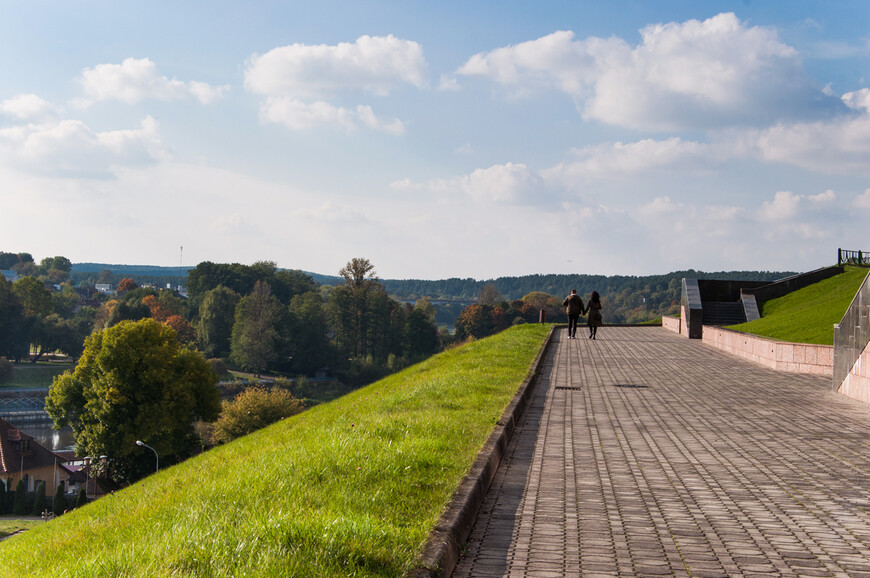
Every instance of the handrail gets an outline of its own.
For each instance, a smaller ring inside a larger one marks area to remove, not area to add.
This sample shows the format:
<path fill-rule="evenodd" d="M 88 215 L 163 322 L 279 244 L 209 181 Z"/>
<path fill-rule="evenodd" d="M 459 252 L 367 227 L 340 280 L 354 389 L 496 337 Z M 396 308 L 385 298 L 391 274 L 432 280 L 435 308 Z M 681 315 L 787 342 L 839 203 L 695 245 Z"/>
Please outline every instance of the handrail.
<path fill-rule="evenodd" d="M 859 250 L 855 251 L 851 250 L 838 249 L 838 265 L 845 264 L 849 264 L 863 266 L 870 266 L 870 252 L 863 251 Z"/>
<path fill-rule="evenodd" d="M 849 374 L 858 359 L 870 341 L 870 281 L 870 271 L 868 273 L 839 324 L 834 325 L 833 391 L 837 391 Z"/>

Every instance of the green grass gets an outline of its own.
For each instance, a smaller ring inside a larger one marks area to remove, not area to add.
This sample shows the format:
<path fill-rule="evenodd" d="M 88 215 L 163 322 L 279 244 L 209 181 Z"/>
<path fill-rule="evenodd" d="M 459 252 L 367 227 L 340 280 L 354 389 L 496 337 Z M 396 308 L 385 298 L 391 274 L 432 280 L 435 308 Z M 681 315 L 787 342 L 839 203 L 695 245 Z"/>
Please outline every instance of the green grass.
<path fill-rule="evenodd" d="M 413 566 L 428 535 L 525 376 L 545 340 L 549 325 L 527 324 L 441 354 L 369 386 L 210 451 L 0 544 L 4 576 L 400 576 Z"/>
<path fill-rule="evenodd" d="M 25 520 L 13 518 L 0 517 L 0 538 L 10 535 L 20 530 L 27 530 L 44 523 L 42 520 Z"/>
<path fill-rule="evenodd" d="M 758 320 L 728 327 L 735 330 L 784 341 L 800 343 L 833 345 L 833 325 L 839 323 L 868 272 L 867 268 L 847 267 L 844 273 L 788 294 L 780 298 L 770 300 L 762 304 L 761 311 L 762 317 Z"/>
<path fill-rule="evenodd" d="M 47 387 L 51 385 L 53 378 L 68 369 L 73 369 L 75 365 L 69 364 L 47 363 L 41 363 L 33 364 L 28 362 L 18 363 L 13 365 L 13 373 L 11 379 L 0 384 L 0 389 L 9 388 L 28 388 Z"/>

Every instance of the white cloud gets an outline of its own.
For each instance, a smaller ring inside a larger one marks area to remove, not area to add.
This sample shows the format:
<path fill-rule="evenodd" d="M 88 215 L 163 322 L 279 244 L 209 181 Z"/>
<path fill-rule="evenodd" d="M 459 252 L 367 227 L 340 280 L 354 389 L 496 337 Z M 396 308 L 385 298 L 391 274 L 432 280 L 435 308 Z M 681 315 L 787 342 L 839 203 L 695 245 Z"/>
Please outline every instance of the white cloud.
<path fill-rule="evenodd" d="M 870 113 L 859 116 L 852 116 L 827 122 L 780 124 L 758 133 L 752 138 L 762 159 L 768 161 L 786 163 L 823 173 L 853 174 L 866 175 L 870 174 Z"/>
<path fill-rule="evenodd" d="M 249 59 L 245 71 L 245 86 L 250 92 L 266 95 L 298 98 L 311 97 L 317 98 L 347 90 L 362 90 L 377 94 L 385 94 L 402 85 L 408 84 L 423 88 L 427 83 L 427 67 L 422 48 L 418 43 L 389 35 L 385 37 L 361 36 L 353 43 L 340 43 L 334 46 L 296 44 L 275 48 L 262 55 L 255 54 Z"/>
<path fill-rule="evenodd" d="M 377 117 L 370 106 L 359 105 L 355 110 L 338 107 L 324 101 L 317 101 L 310 104 L 296 99 L 277 97 L 269 97 L 260 107 L 260 121 L 281 124 L 293 130 L 304 130 L 323 125 L 332 125 L 351 130 L 364 126 L 382 132 L 395 135 L 402 135 L 405 130 L 404 124 L 398 119 L 386 120 Z"/>
<path fill-rule="evenodd" d="M 261 105 L 260 118 L 265 122 L 275 122 L 297 131 L 321 125 L 337 125 L 349 129 L 363 127 L 397 136 L 405 133 L 405 124 L 399 119 L 386 120 L 376 115 L 371 106 L 360 104 L 354 110 L 333 104 L 327 100 L 338 93 L 361 91 L 383 96 L 402 86 L 409 85 L 421 88 L 427 85 L 427 65 L 419 43 L 390 36 L 361 36 L 353 43 L 342 43 L 333 46 L 296 44 L 275 48 L 262 55 L 255 54 L 248 60 L 245 72 L 245 86 L 248 91 L 268 97 Z"/>
<path fill-rule="evenodd" d="M 870 188 L 868 188 L 860 195 L 855 198 L 853 202 L 853 205 L 858 208 L 866 209 L 870 209 Z"/>
<path fill-rule="evenodd" d="M 780 191 L 775 193 L 774 200 L 764 202 L 758 214 L 760 220 L 765 221 L 782 221 L 794 219 L 798 214 L 802 196 L 793 193 L 789 191 Z"/>
<path fill-rule="evenodd" d="M 469 174 L 446 179 L 435 179 L 422 184 L 414 183 L 409 179 L 394 182 L 390 185 L 392 189 L 410 192 L 422 189 L 441 195 L 466 195 L 481 203 L 510 204 L 531 204 L 540 201 L 546 185 L 539 175 L 524 164 L 508 162 L 502 165 L 494 165 L 487 168 L 478 168 Z"/>
<path fill-rule="evenodd" d="M 11 168 L 48 175 L 72 177 L 104 177 L 113 174 L 116 166 L 149 164 L 166 156 L 160 140 L 157 120 L 147 116 L 138 129 L 99 132 L 95 132 L 79 120 L 65 120 L 54 123 L 13 127 L 0 130 L 0 150 L 3 154 L 3 163 Z"/>
<path fill-rule="evenodd" d="M 870 89 L 864 88 L 857 91 L 846 93 L 842 96 L 842 101 L 850 108 L 856 110 L 862 110 L 866 112 L 870 112 Z"/>
<path fill-rule="evenodd" d="M 46 117 L 53 116 L 57 111 L 55 107 L 40 97 L 34 94 L 21 94 L 0 102 L 0 113 L 6 114 L 19 120 L 23 120 L 27 121 L 44 119 Z"/>
<path fill-rule="evenodd" d="M 556 88 L 581 101 L 584 118 L 632 128 L 655 130 L 722 127 L 781 119 L 814 117 L 837 108 L 837 99 L 825 97 L 804 73 L 797 51 L 781 42 L 775 30 L 763 27 L 747 27 L 732 13 L 723 13 L 706 20 L 652 25 L 641 30 L 642 43 L 634 48 L 619 38 L 574 40 L 572 31 L 560 31 L 536 40 L 475 55 L 457 70 L 457 74 L 483 76 L 518 91 L 525 91 L 535 87 Z"/>
<path fill-rule="evenodd" d="M 611 179 L 617 176 L 644 174 L 659 171 L 678 171 L 699 172 L 707 170 L 720 162 L 725 153 L 719 153 L 714 146 L 692 141 L 687 141 L 676 137 L 660 141 L 647 139 L 631 143 L 606 143 L 573 150 L 572 155 L 576 160 L 565 162 L 541 172 L 546 179 L 567 185 L 580 179 L 603 178 Z"/>
<path fill-rule="evenodd" d="M 186 82 L 159 75 L 155 63 L 147 58 L 139 59 L 127 58 L 120 64 L 100 64 L 92 68 L 85 68 L 78 80 L 86 95 L 85 99 L 77 101 L 85 107 L 94 101 L 117 100 L 132 104 L 145 99 L 172 100 L 193 97 L 202 103 L 207 104 L 222 97 L 225 92 L 229 90 L 229 85 L 213 86 L 206 83 L 196 81 Z"/>

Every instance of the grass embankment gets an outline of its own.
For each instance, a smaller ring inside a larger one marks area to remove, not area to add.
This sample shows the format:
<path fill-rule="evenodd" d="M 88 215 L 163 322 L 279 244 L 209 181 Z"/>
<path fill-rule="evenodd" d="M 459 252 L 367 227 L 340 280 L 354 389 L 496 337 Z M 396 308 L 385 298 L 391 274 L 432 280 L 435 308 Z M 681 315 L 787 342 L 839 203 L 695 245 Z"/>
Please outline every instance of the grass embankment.
<path fill-rule="evenodd" d="M 0 544 L 4 576 L 44 575 L 63 576 L 399 576 L 412 567 L 431 529 L 529 370 L 546 337 L 549 325 L 524 325 L 444 353 L 362 389 L 210 451 Z"/>
<path fill-rule="evenodd" d="M 74 368 L 74 364 L 44 363 L 33 364 L 28 362 L 18 363 L 13 365 L 13 371 L 11 379 L 0 384 L 0 390 L 4 389 L 19 388 L 46 388 L 50 386 L 54 377 L 64 372 L 65 370 Z"/>
<path fill-rule="evenodd" d="M 833 325 L 840 322 L 847 309 L 868 272 L 866 268 L 846 267 L 845 272 L 788 294 L 782 297 L 764 302 L 761 307 L 761 318 L 755 321 L 732 326 L 727 328 L 779 340 L 800 343 L 833 345 Z"/>

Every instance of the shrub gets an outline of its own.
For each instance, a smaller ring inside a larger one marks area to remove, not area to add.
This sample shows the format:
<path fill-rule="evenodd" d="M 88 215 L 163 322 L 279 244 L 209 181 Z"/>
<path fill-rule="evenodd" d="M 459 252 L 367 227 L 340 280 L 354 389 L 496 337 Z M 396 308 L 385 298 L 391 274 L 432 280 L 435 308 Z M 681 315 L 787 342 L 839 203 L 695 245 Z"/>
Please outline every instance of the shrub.
<path fill-rule="evenodd" d="M 16 515 L 24 515 L 27 513 L 26 504 L 26 488 L 23 480 L 19 480 L 16 486 L 12 513 Z"/>
<path fill-rule="evenodd" d="M 13 364 L 4 357 L 0 357 L 0 383 L 8 381 L 12 378 L 13 370 Z"/>
<path fill-rule="evenodd" d="M 304 408 L 304 404 L 288 391 L 278 388 L 267 389 L 260 386 L 256 386 L 247 389 L 236 397 L 232 402 L 223 402 L 221 416 L 214 425 L 212 437 L 212 442 L 218 444 L 227 442 L 262 428 L 281 419 L 300 413 Z"/>
<path fill-rule="evenodd" d="M 88 498 L 84 487 L 79 490 L 76 500 L 75 504 L 75 508 L 82 507 L 88 503 Z"/>
<path fill-rule="evenodd" d="M 67 505 L 64 494 L 64 487 L 62 483 L 57 485 L 54 495 L 52 506 L 52 510 L 55 515 L 58 516 L 62 515 L 67 509 Z"/>
<path fill-rule="evenodd" d="M 39 516 L 45 511 L 46 507 L 46 498 L 45 483 L 41 481 L 37 484 L 36 494 L 34 502 L 33 513 L 34 516 Z"/>
<path fill-rule="evenodd" d="M 6 509 L 6 486 L 4 482 L 0 479 L 0 514 L 4 514 Z"/>

